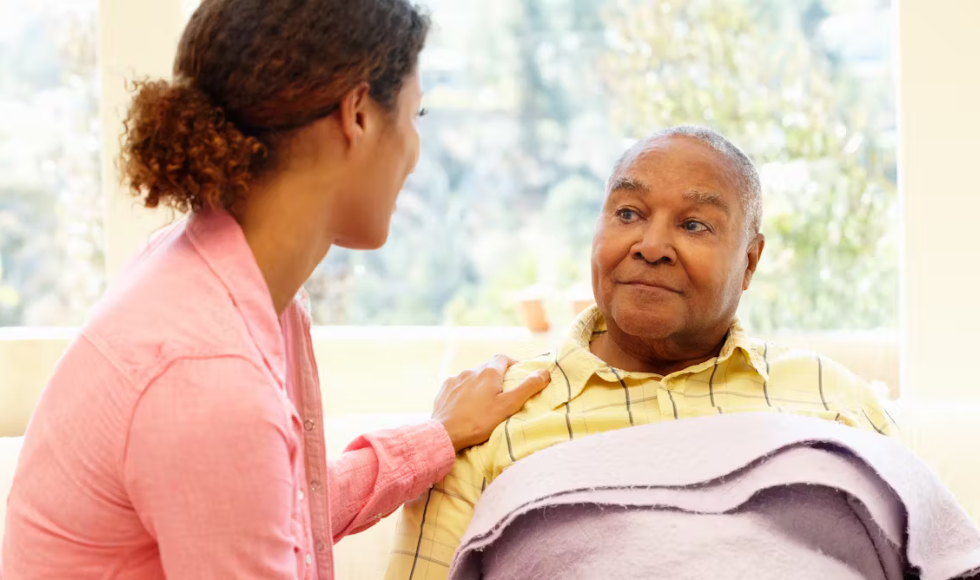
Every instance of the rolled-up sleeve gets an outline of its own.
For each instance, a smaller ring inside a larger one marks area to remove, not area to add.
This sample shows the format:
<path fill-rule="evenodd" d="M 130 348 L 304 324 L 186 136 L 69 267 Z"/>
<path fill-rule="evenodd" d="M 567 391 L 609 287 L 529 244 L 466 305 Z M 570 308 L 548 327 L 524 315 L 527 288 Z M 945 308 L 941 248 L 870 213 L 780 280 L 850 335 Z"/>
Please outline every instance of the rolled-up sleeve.
<path fill-rule="evenodd" d="M 176 362 L 144 392 L 133 416 L 123 471 L 131 501 L 148 532 L 157 541 L 166 578 L 181 578 L 297 579 L 302 563 L 294 521 L 296 462 L 301 451 L 292 418 L 277 385 L 245 359 L 230 357 Z"/>
<path fill-rule="evenodd" d="M 346 451 L 328 464 L 331 500 L 331 524 L 335 542 L 347 535 L 365 530 L 396 510 L 404 503 L 416 497 L 449 473 L 455 460 L 454 448 L 443 426 L 434 420 L 423 424 L 376 432 L 362 436 L 349 445 Z"/>

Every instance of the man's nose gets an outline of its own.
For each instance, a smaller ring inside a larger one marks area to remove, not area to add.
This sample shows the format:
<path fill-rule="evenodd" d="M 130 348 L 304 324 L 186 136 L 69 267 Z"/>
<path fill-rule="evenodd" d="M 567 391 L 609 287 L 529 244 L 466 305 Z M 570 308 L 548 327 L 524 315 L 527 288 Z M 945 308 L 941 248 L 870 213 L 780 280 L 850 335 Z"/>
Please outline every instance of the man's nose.
<path fill-rule="evenodd" d="M 677 257 L 673 238 L 674 230 L 660 220 L 651 220 L 643 232 L 643 236 L 634 247 L 634 256 L 651 264 L 672 264 L 676 262 Z"/>

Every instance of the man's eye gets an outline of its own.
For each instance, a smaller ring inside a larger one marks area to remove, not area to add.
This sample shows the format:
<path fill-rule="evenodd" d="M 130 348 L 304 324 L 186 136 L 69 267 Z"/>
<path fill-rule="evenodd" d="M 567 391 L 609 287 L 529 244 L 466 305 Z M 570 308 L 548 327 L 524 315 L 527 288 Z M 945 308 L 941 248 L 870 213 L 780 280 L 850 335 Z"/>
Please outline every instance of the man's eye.
<path fill-rule="evenodd" d="M 684 228 L 688 231 L 694 233 L 698 233 L 705 232 L 711 230 L 706 225 L 699 221 L 695 220 L 687 220 L 684 224 Z"/>
<path fill-rule="evenodd" d="M 426 116 L 429 113 L 428 109 L 424 108 L 420 108 L 418 112 L 417 113 L 417 117 L 421 118 Z"/>
<path fill-rule="evenodd" d="M 616 214 L 624 223 L 628 223 L 634 221 L 639 217 L 638 213 L 634 210 L 626 208 L 621 209 L 617 210 Z"/>

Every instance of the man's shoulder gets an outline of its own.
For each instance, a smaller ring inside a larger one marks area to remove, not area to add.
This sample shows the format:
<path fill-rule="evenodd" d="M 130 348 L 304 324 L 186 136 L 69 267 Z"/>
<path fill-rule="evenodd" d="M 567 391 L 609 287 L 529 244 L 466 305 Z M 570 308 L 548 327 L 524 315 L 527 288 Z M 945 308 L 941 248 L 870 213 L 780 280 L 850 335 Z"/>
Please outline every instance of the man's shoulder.
<path fill-rule="evenodd" d="M 892 408 L 889 385 L 885 382 L 862 374 L 858 370 L 842 363 L 820 345 L 790 345 L 773 341 L 763 343 L 766 363 L 769 367 L 769 388 L 787 394 L 792 391 L 794 397 L 818 394 L 822 405 L 847 417 L 844 423 L 878 431 L 885 434 L 894 434 L 896 424 L 888 410 Z"/>
<path fill-rule="evenodd" d="M 839 361 L 822 349 L 790 345 L 776 341 L 757 341 L 770 376 L 770 381 L 791 381 L 809 376 L 826 389 L 839 389 L 865 391 L 870 391 L 877 397 L 887 397 L 888 386 L 879 381 L 863 376 L 847 365 Z"/>
<path fill-rule="evenodd" d="M 796 366 L 803 365 L 815 372 L 823 372 L 857 376 L 853 371 L 824 351 L 812 345 L 798 345 L 776 340 L 751 339 L 751 347 L 771 368 L 775 366 Z"/>

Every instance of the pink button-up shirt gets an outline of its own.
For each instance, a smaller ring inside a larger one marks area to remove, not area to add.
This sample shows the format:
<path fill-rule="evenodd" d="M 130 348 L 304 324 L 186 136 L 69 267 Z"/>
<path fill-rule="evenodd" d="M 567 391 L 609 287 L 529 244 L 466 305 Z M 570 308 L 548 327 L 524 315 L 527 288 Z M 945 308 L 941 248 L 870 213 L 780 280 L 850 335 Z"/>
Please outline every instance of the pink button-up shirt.
<path fill-rule="evenodd" d="M 226 212 L 205 211 L 159 235 L 120 278 L 59 364 L 30 421 L 10 496 L 0 569 L 5 580 L 57 578 L 142 579 L 171 578 L 332 579 L 332 543 L 347 535 L 367 528 L 447 474 L 456 456 L 443 426 L 435 422 L 363 436 L 334 461 L 326 462 L 319 381 L 311 345 L 309 312 L 298 299 L 277 319 L 266 285 L 239 226 Z"/>

